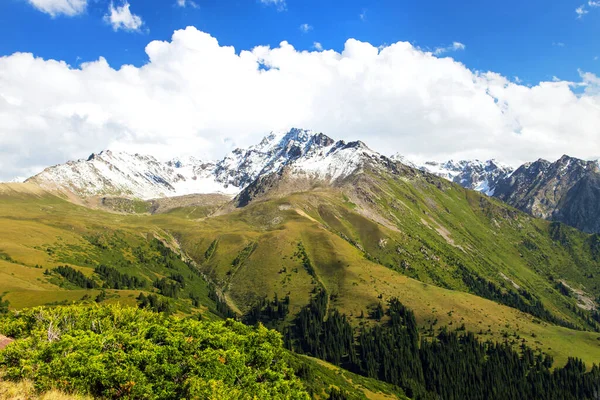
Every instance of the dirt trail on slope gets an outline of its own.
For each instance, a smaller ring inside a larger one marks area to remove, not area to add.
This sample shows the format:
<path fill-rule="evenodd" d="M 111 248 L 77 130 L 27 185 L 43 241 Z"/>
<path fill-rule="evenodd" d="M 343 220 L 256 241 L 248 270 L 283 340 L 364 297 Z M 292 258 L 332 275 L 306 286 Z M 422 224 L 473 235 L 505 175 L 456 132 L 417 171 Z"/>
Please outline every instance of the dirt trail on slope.
<path fill-rule="evenodd" d="M 300 215 L 310 220 L 319 224 L 320 225 L 322 225 L 319 221 L 312 217 L 302 210 L 298 208 L 293 209 Z"/>

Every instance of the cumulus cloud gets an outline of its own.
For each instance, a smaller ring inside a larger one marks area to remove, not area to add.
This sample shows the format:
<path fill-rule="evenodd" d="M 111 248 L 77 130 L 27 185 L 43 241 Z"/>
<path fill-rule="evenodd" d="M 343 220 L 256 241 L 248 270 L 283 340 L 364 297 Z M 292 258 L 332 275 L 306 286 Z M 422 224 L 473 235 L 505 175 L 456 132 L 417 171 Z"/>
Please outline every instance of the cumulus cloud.
<path fill-rule="evenodd" d="M 87 0 L 26 0 L 37 9 L 54 17 L 59 15 L 74 16 L 85 12 L 87 5 Z"/>
<path fill-rule="evenodd" d="M 0 59 L 0 179 L 30 175 L 45 166 L 83 157 L 106 148 L 151 154 L 163 159 L 188 155 L 209 159 L 221 157 L 233 147 L 255 144 L 271 129 L 303 127 L 321 131 L 336 139 L 362 140 L 385 155 L 399 152 L 416 159 L 479 158 L 494 157 L 514 164 L 543 157 L 554 160 L 564 153 L 584 158 L 600 153 L 598 134 L 600 111 L 599 77 L 583 71 L 579 82 L 542 82 L 529 88 L 497 73 L 473 71 L 449 57 L 441 58 L 401 41 L 381 48 L 353 39 L 347 40 L 342 51 L 299 51 L 286 41 L 274 48 L 263 46 L 241 51 L 222 45 L 212 36 L 190 27 L 175 32 L 170 41 L 153 41 L 145 47 L 149 61 L 141 67 L 127 65 L 114 69 L 105 58 L 73 67 L 61 61 L 45 60 L 26 53 L 17 53 Z"/>
<path fill-rule="evenodd" d="M 287 8 L 286 0 L 259 0 L 259 2 L 265 5 L 270 6 L 274 6 L 276 7 L 278 11 L 285 11 Z"/>
<path fill-rule="evenodd" d="M 109 8 L 109 14 L 104 15 L 104 20 L 111 25 L 114 31 L 122 30 L 129 31 L 139 31 L 143 24 L 143 19 L 139 16 L 131 13 L 130 8 L 130 4 L 126 1 L 120 6 L 115 6 L 111 1 Z"/>
<path fill-rule="evenodd" d="M 321 43 L 319 42 L 314 42 L 313 44 L 313 48 L 318 51 L 322 51 L 323 49 L 323 47 Z"/>
<path fill-rule="evenodd" d="M 462 43 L 454 41 L 451 45 L 450 45 L 446 47 L 439 47 L 434 50 L 434 54 L 437 55 L 441 55 L 445 53 L 450 52 L 462 50 L 465 50 L 466 46 Z"/>

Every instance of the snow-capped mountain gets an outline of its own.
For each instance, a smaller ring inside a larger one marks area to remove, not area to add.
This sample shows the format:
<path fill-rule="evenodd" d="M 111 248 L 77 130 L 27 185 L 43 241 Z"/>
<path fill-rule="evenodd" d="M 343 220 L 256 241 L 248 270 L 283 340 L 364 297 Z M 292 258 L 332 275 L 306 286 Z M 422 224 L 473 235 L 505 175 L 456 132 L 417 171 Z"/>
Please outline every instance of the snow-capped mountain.
<path fill-rule="evenodd" d="M 176 196 L 199 193 L 221 193 L 235 195 L 259 177 L 280 171 L 284 168 L 294 175 L 331 182 L 347 176 L 360 168 L 365 158 L 379 159 L 380 155 L 372 151 L 361 142 L 336 142 L 324 134 L 302 129 L 293 129 L 289 131 L 272 132 L 258 144 L 245 149 L 236 149 L 217 162 L 204 162 L 196 158 L 176 159 L 166 162 L 159 161 L 152 156 L 106 151 L 91 155 L 88 159 L 69 162 L 48 168 L 28 180 L 46 188 L 67 190 L 82 197 L 97 196 L 126 196 L 144 199 Z"/>
<path fill-rule="evenodd" d="M 391 157 L 391 158 L 404 164 L 441 177 L 453 182 L 457 183 L 466 188 L 478 191 L 490 196 L 494 195 L 495 189 L 499 182 L 513 173 L 514 169 L 511 167 L 500 163 L 495 160 L 480 161 L 478 160 L 463 160 L 457 161 L 451 160 L 444 162 L 427 161 L 421 164 L 412 162 L 402 155 L 397 154 Z"/>
<path fill-rule="evenodd" d="M 90 155 L 88 159 L 68 162 L 63 164 L 47 168 L 39 174 L 27 180 L 48 189 L 64 189 L 83 197 L 112 195 L 117 196 L 128 196 L 146 199 L 198 193 L 235 193 L 237 189 L 227 187 L 215 181 L 211 172 L 214 168 L 214 163 L 206 163 L 192 158 L 185 160 L 175 160 L 167 162 L 161 162 L 151 156 L 105 150 L 99 153 Z"/>

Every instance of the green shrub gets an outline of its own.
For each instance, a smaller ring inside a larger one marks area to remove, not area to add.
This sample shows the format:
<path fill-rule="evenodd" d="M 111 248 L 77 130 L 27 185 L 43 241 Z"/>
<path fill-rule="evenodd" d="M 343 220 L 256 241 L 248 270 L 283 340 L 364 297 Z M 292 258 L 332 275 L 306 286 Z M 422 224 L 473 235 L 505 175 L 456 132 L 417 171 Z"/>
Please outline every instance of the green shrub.
<path fill-rule="evenodd" d="M 109 306 L 90 305 L 32 309 L 8 314 L 0 319 L 0 332 L 18 339 L 0 353 L 0 366 L 6 379 L 15 380 L 31 379 L 40 392 L 55 388 L 64 391 L 108 398 L 191 399 L 308 399 L 307 394 L 302 384 L 286 364 L 280 334 L 262 327 L 252 328 L 231 320 L 219 322 L 209 322 L 171 317 L 144 310 L 113 305 Z"/>

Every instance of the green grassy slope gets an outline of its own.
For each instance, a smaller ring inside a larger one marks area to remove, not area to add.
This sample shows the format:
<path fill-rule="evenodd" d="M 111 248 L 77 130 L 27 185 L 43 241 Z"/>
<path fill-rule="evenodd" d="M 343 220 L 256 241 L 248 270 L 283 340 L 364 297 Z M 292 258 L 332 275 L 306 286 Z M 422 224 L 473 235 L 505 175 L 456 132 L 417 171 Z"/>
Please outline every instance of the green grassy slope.
<path fill-rule="evenodd" d="M 112 287 L 106 289 L 106 302 L 135 305 L 137 295 L 141 292 L 160 292 L 153 285 L 154 280 L 170 277 L 176 275 L 183 276 L 185 287 L 179 290 L 178 297 L 171 300 L 181 312 L 204 312 L 211 317 L 216 305 L 209 297 L 208 285 L 196 269 L 189 266 L 184 258 L 179 257 L 177 244 L 167 232 L 147 222 L 143 217 L 125 216 L 90 209 L 75 205 L 65 200 L 43 192 L 33 192 L 26 186 L 12 191 L 0 190 L 0 291 L 14 308 L 20 308 L 93 299 L 100 294 L 104 279 L 93 271 L 100 265 L 106 265 L 129 277 L 136 277 L 145 283 L 145 287 Z M 92 289 L 79 287 L 53 271 L 57 266 L 69 266 L 95 281 L 99 287 Z M 189 293 L 194 293 L 200 304 L 193 306 Z"/>
<path fill-rule="evenodd" d="M 322 286 L 335 297 L 332 306 L 351 316 L 356 323 L 363 322 L 356 317 L 378 303 L 397 296 L 414 311 L 423 326 L 460 326 L 464 324 L 467 329 L 498 340 L 524 341 L 531 346 L 551 353 L 562 363 L 568 355 L 578 354 L 590 362 L 600 358 L 600 334 L 559 327 L 514 309 L 468 293 L 469 289 L 460 278 L 455 277 L 455 267 L 442 263 L 447 254 L 434 252 L 438 247 L 452 253 L 457 249 L 466 266 L 474 257 L 457 247 L 445 245 L 446 239 L 428 226 L 422 224 L 417 239 L 412 240 L 396 231 L 377 224 L 352 211 L 343 198 L 329 192 L 293 195 L 289 197 L 255 204 L 231 214 L 200 221 L 168 221 L 162 218 L 154 219 L 157 224 L 169 224 L 184 248 L 221 287 L 225 288 L 228 298 L 235 307 L 244 311 L 255 301 L 263 297 L 290 296 L 292 314 L 307 302 L 309 293 Z M 540 281 L 548 293 L 539 295 L 549 310 L 567 320 L 583 326 L 583 322 L 561 303 L 576 303 L 575 298 L 564 299 L 549 282 L 544 281 L 522 261 L 518 266 L 524 271 L 518 282 L 526 281 L 527 274 Z M 490 262 L 496 269 L 486 273 L 476 265 L 473 270 L 496 281 L 505 291 L 513 285 L 497 274 L 502 268 Z M 304 246 L 315 272 L 312 276 L 304 266 L 298 250 L 299 242 Z M 439 282 L 420 271 L 429 271 L 438 275 L 446 274 L 449 278 L 438 286 Z M 240 266 L 234 266 L 235 261 L 249 246 L 253 249 Z M 327 207 L 337 214 L 337 230 L 329 215 L 324 217 Z M 426 255 L 422 251 L 422 237 L 432 238 Z M 396 267 L 408 256 L 411 264 L 408 270 Z M 533 285 L 527 288 L 537 295 L 537 289 Z M 552 244 L 549 239 L 540 235 L 547 244 Z M 383 261 L 384 256 L 395 262 Z M 339 229 L 343 224 L 346 234 Z"/>
<path fill-rule="evenodd" d="M 444 326 L 455 328 L 463 326 L 485 338 L 522 343 L 554 355 L 560 365 L 571 355 L 591 363 L 600 359 L 600 335 L 594 332 L 569 329 L 477 295 L 482 293 L 466 282 L 465 274 L 493 283 L 501 293 L 518 293 L 515 285 L 525 289 L 554 316 L 577 327 L 591 329 L 577 312 L 580 299 L 562 294 L 556 286 L 559 279 L 591 299 L 597 297 L 600 269 L 592 236 L 532 218 L 495 201 L 448 183 L 422 175 L 407 177 L 373 174 L 366 172 L 341 189 L 325 189 L 257 202 L 223 215 L 210 217 L 180 208 L 170 213 L 154 215 L 124 215 L 91 210 L 43 193 L 0 192 L 0 274 L 4 277 L 0 289 L 15 308 L 82 299 L 87 291 L 70 289 L 55 278 L 44 275 L 45 269 L 67 264 L 92 277 L 94 266 L 105 262 L 125 273 L 149 280 L 170 276 L 171 271 L 155 263 L 141 262 L 134 252 L 139 247 L 151 258 L 159 256 L 151 244 L 154 237 L 191 257 L 205 276 L 222 292 L 232 309 L 245 312 L 259 299 L 289 296 L 291 316 L 307 303 L 312 292 L 323 287 L 331 296 L 330 305 L 349 315 L 353 324 L 370 323 L 358 317 L 377 304 L 395 296 L 414 311 L 425 335 Z M 215 310 L 206 283 L 183 264 L 176 267 L 191 283 L 177 301 L 181 311 L 195 311 L 185 296 L 191 291 L 202 296 L 200 311 Z M 138 290 L 111 290 L 108 301 L 134 304 Z M 93 297 L 99 290 L 89 290 Z"/>

